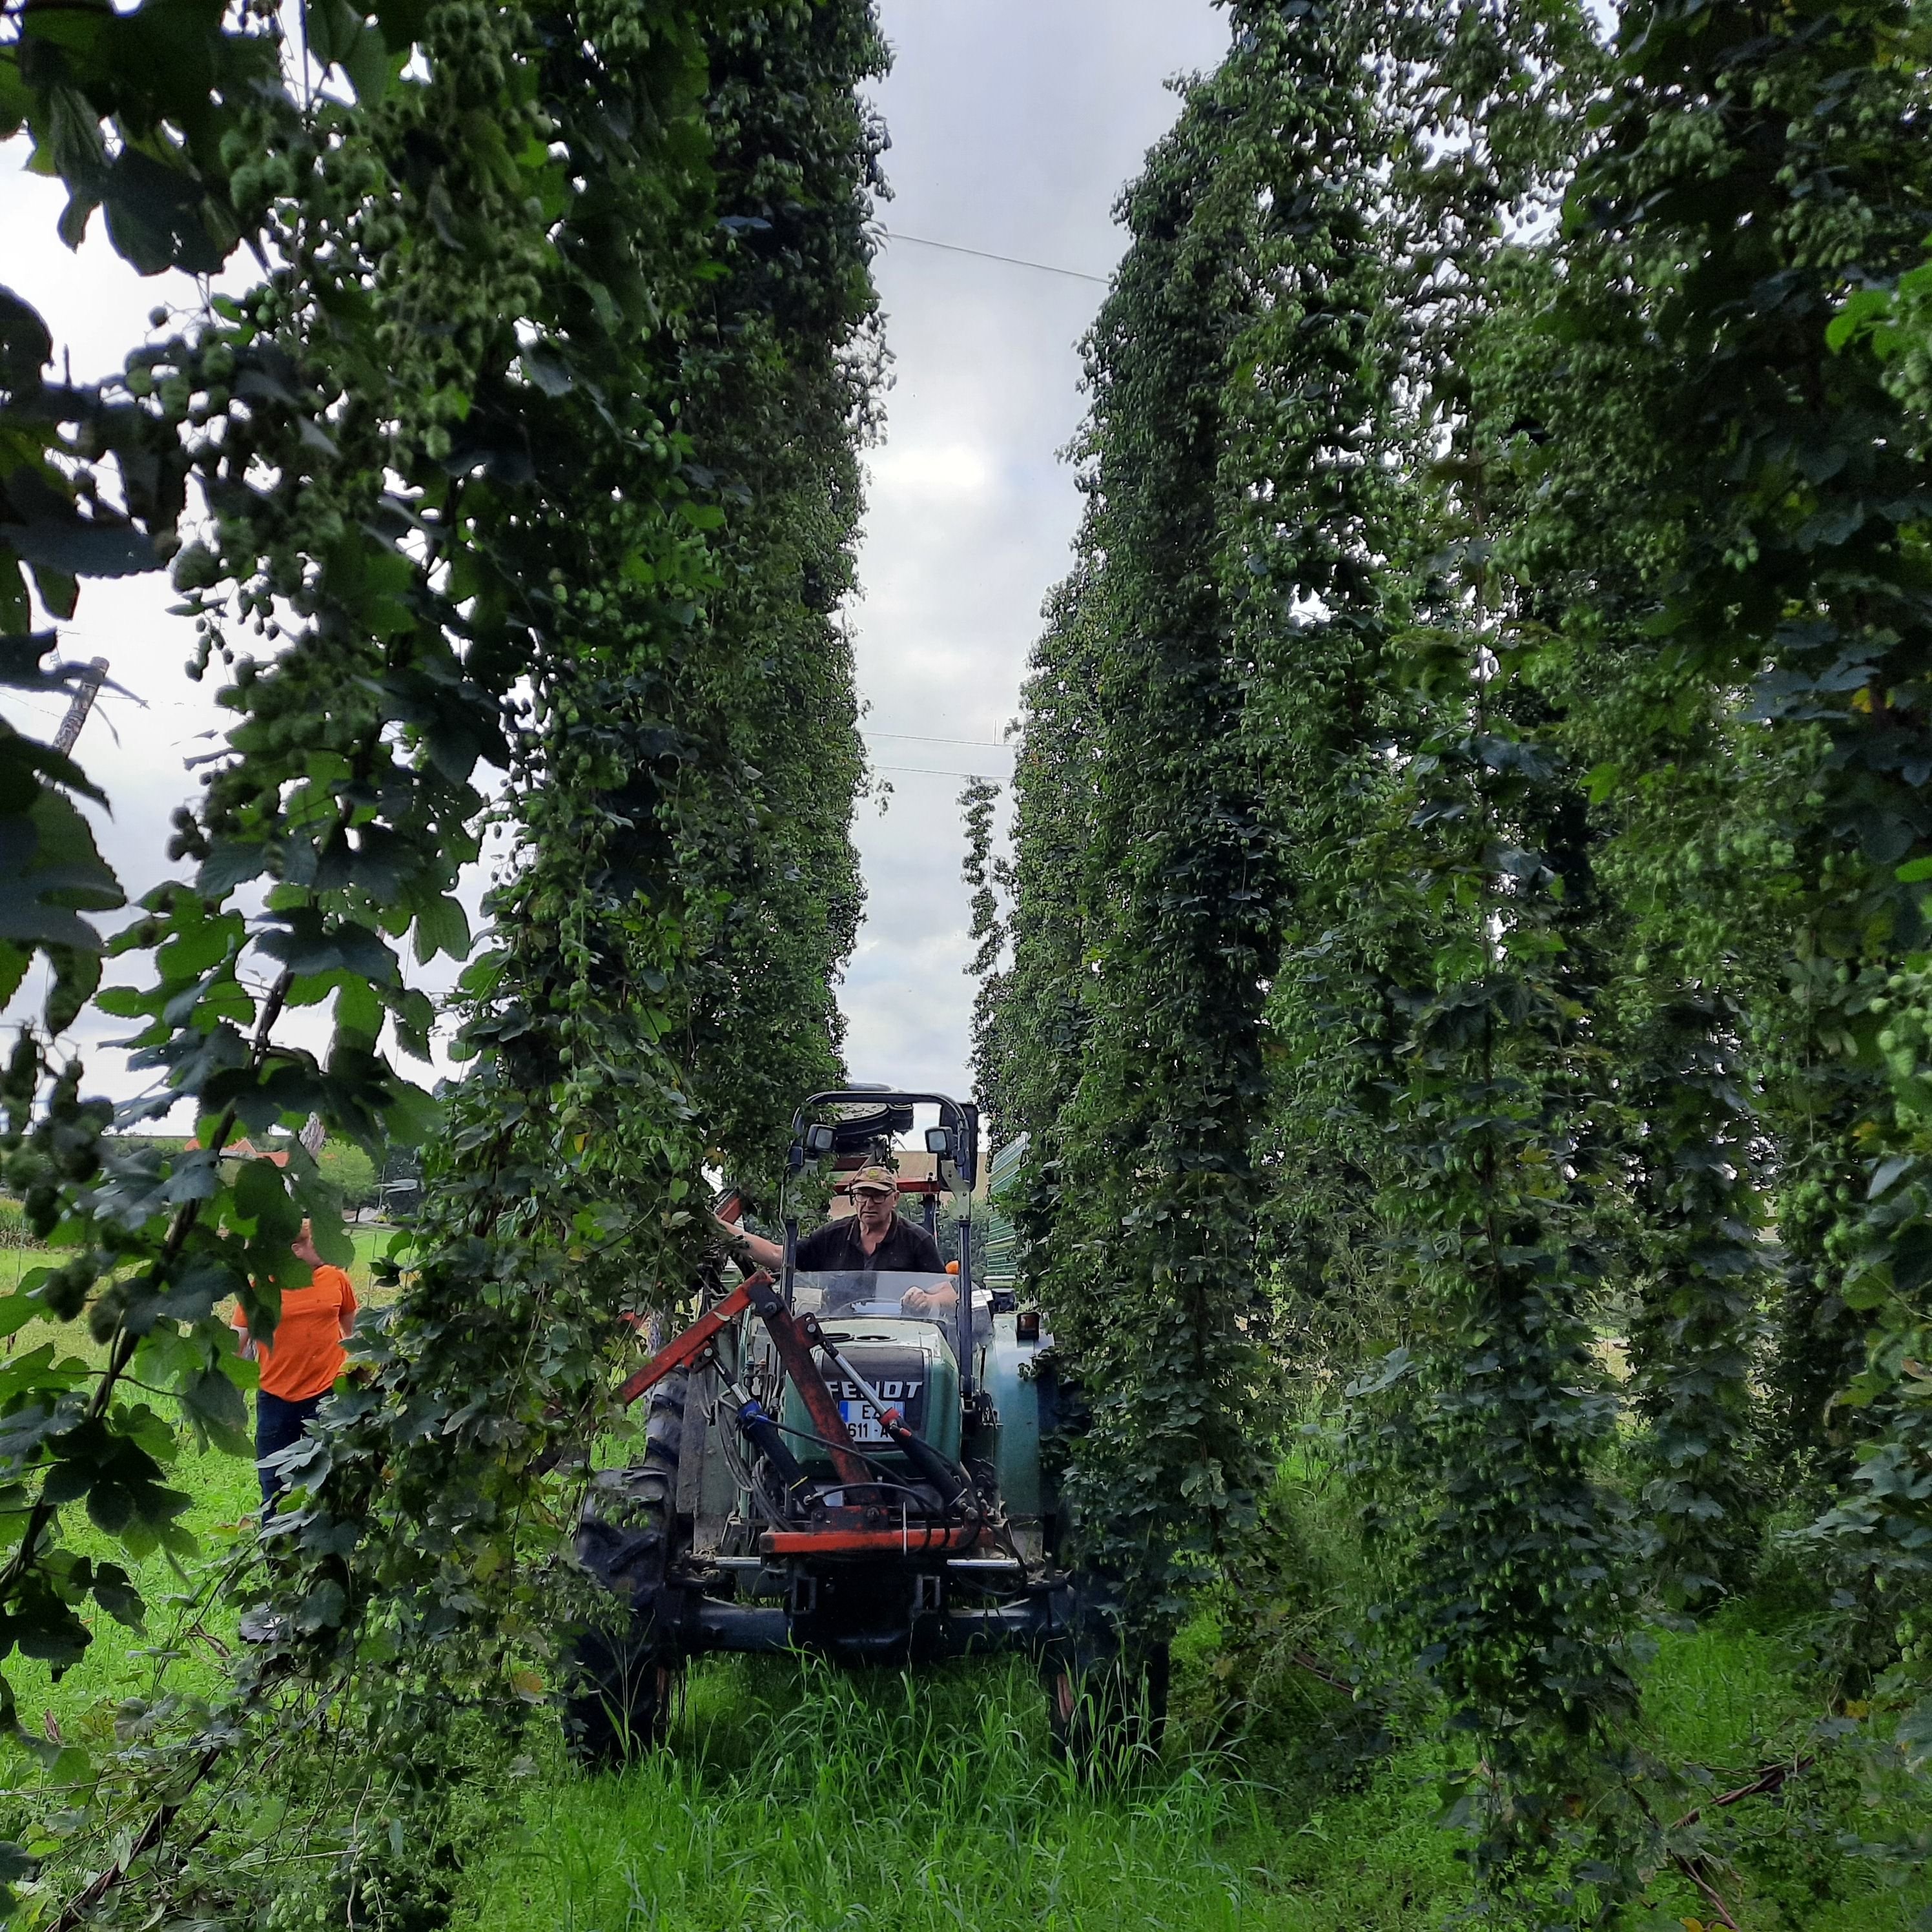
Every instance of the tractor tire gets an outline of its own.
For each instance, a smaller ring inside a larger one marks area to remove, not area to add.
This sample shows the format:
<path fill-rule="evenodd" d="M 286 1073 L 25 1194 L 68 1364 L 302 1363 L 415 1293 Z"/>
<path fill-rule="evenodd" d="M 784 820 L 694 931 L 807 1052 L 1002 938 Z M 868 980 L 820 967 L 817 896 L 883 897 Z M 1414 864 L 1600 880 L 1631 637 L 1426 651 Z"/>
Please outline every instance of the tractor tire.
<path fill-rule="evenodd" d="M 1073 1586 L 1074 1604 L 1070 1634 L 1049 1654 L 1043 1674 L 1047 1694 L 1050 1732 L 1054 1754 L 1089 1778 L 1116 1777 L 1159 1755 L 1166 1720 L 1170 1664 L 1167 1643 L 1130 1644 L 1118 1621 L 1115 1593 L 1092 1579 L 1078 1579 Z"/>
<path fill-rule="evenodd" d="M 688 1378 L 681 1373 L 668 1378 L 652 1392 L 641 1462 L 595 1474 L 574 1540 L 577 1562 L 629 1606 L 628 1629 L 590 1627 L 574 1632 L 568 1647 L 563 1730 L 572 1756 L 587 1770 L 610 1769 L 664 1744 L 684 1660 L 669 1628 L 668 1575 L 680 1540 L 674 1498 Z"/>

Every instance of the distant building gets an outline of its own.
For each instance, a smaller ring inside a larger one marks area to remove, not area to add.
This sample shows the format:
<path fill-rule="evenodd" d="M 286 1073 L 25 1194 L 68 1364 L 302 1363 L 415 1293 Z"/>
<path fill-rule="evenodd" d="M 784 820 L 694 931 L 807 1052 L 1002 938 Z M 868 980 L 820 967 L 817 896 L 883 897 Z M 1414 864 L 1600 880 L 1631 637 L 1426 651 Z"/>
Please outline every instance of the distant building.
<path fill-rule="evenodd" d="M 230 1142 L 223 1149 L 220 1157 L 224 1160 L 245 1160 L 264 1158 L 278 1167 L 286 1167 L 290 1157 L 287 1151 L 273 1149 L 259 1149 L 246 1137 Z M 190 1138 L 185 1144 L 184 1152 L 200 1151 L 202 1144 L 197 1138 Z"/>

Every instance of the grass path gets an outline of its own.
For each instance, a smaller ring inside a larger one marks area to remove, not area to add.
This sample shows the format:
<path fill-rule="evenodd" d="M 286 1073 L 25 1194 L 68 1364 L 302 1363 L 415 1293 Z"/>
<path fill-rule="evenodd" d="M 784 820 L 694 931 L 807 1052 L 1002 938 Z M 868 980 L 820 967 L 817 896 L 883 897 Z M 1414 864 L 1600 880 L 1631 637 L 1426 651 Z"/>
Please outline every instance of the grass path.
<path fill-rule="evenodd" d="M 1322 1742 L 1311 1706 L 1298 1742 L 1277 1712 L 1270 1744 L 1240 1760 L 1198 1748 L 1216 1653 L 1213 1631 L 1197 1628 L 1179 1648 L 1177 1720 L 1163 1762 L 1126 1790 L 1094 1790 L 1071 1775 L 1048 1752 L 1042 1694 L 1023 1661 L 965 1664 L 916 1674 L 847 1672 L 795 1660 L 712 1659 L 692 1670 L 670 1750 L 612 1778 L 584 1778 L 564 1762 L 554 1728 L 539 1725 L 518 1776 L 478 1797 L 490 1821 L 486 1844 L 463 1874 L 452 1932 L 975 1932 L 1036 1925 L 1046 1932 L 1404 1932 L 1460 1924 L 1470 1898 L 1455 1839 L 1436 1822 L 1450 1748 L 1426 1738 L 1340 1772 L 1315 1766 L 1306 1748 Z M 1824 1712 L 1808 1671 L 1805 1620 L 1762 1601 L 1738 1605 L 1694 1634 L 1665 1636 L 1644 1675 L 1650 1742 L 1670 1756 L 1742 1772 L 1805 1748 Z M 1868 1810 L 1849 1768 L 1808 1773 L 1788 1804 L 1761 1800 L 1735 1814 L 1742 1850 L 1724 1891 L 1744 1932 L 1910 1932 L 1932 1893 L 1888 1893 L 1840 1837 L 1932 1829 L 1928 1794 Z M 40 1665 L 15 1664 L 22 1718 L 38 1730 L 50 1714 L 68 1741 L 105 1742 L 123 1698 L 152 1694 L 163 1668 L 172 1689 L 214 1688 L 234 1607 L 215 1607 L 189 1633 L 160 1600 L 180 1584 L 158 1557 L 138 1566 L 158 1606 L 146 1634 L 99 1620 L 94 1648 L 57 1685 Z M 190 1520 L 211 1554 L 250 1537 L 251 1468 L 244 1460 L 184 1456 L 177 1478 L 198 1496 Z M 1685 1882 L 1666 1875 L 1629 1932 L 1681 1932 L 1705 1910 Z"/>
<path fill-rule="evenodd" d="M 1450 1750 L 1436 1740 L 1411 1744 L 1338 1776 L 1280 1754 L 1243 1762 L 1190 1748 L 1188 1700 L 1212 1669 L 1210 1642 L 1181 1669 L 1181 1714 L 1162 1764 L 1124 1790 L 1094 1790 L 1068 1773 L 1048 1752 L 1042 1694 L 1023 1661 L 961 1665 L 916 1675 L 848 1672 L 802 1660 L 714 1659 L 692 1670 L 670 1750 L 615 1776 L 585 1779 L 566 1766 L 550 1731 L 506 1786 L 479 1796 L 492 1821 L 487 1844 L 462 1876 L 452 1932 L 1408 1932 L 1462 1924 L 1470 1896 L 1454 1838 L 1436 1822 Z M 1748 1767 L 1789 1751 L 1822 1714 L 1807 1686 L 1801 1630 L 1746 1604 L 1692 1636 L 1667 1636 L 1645 1676 L 1654 1743 L 1717 1766 Z M 1838 1840 L 1844 1826 L 1904 1830 L 1932 1826 L 1932 1802 L 1862 1816 L 1855 1782 L 1841 1776 L 1743 1816 L 1744 1850 L 1724 1892 L 1745 1932 L 1909 1932 L 1927 1903 L 1926 1887 L 1889 1894 Z M 54 1688 L 32 1666 L 20 1682 L 23 1717 L 52 1711 L 70 1740 L 105 1739 L 120 1699 L 150 1688 L 169 1619 L 160 1612 L 146 1639 L 106 1625 L 86 1660 Z M 208 1484 L 194 1519 L 212 1541 L 246 1534 L 246 1464 L 201 1458 L 182 1475 Z M 1666 1876 L 1630 1932 L 1679 1932 L 1704 1909 L 1686 1883 Z M 209 1642 L 196 1638 L 167 1669 L 173 1688 L 213 1688 L 220 1664 Z M 215 1641 L 232 1634 L 231 1611 L 207 1619 Z M 150 1588 L 163 1584 L 158 1558 L 142 1567 Z"/>
<path fill-rule="evenodd" d="M 585 1781 L 554 1766 L 532 1786 L 516 1826 L 480 1876 L 466 1922 L 478 1932 L 817 1932 L 878 1924 L 904 1932 L 1031 1926 L 1049 1932 L 1420 1925 L 1437 1922 L 1461 1891 L 1450 1842 L 1430 1823 L 1436 1804 L 1420 1763 L 1345 1801 L 1331 1817 L 1294 1809 L 1223 1762 L 1184 1757 L 1122 1792 L 1090 1790 L 1048 1754 L 1042 1698 L 1024 1664 L 956 1666 L 912 1678 L 730 1660 L 694 1671 L 673 1751 L 614 1778 Z M 1346 1868 L 1339 1890 L 1322 1878 Z"/>
<path fill-rule="evenodd" d="M 964 1665 L 908 1678 L 774 1660 L 716 1660 L 694 1669 L 670 1750 L 614 1777 L 584 1780 L 552 1757 L 537 1767 L 490 1855 L 472 1873 L 458 1924 L 469 1932 L 821 1932 L 888 1925 L 896 1932 L 983 1932 L 1015 1926 L 1079 1932 L 1396 1932 L 1461 1924 L 1470 1898 L 1455 1839 L 1437 1823 L 1449 1751 L 1434 1741 L 1408 1745 L 1341 1778 L 1191 1752 L 1180 1736 L 1157 1771 L 1126 1791 L 1094 1791 L 1069 1774 L 1047 1752 L 1042 1696 L 1024 1664 Z M 1801 1634 L 1743 1610 L 1691 1636 L 1666 1637 L 1645 1675 L 1655 1744 L 1720 1766 L 1772 1760 L 1823 1715 L 1807 1689 Z M 1926 1904 L 1925 1888 L 1889 1894 L 1839 1842 L 1840 1829 L 1858 1819 L 1855 1793 L 1824 1786 L 1784 1806 L 1767 1802 L 1743 1823 L 1745 1853 L 1726 1894 L 1746 1932 L 1909 1932 Z M 1678 1932 L 1707 1909 L 1684 1881 L 1667 1874 L 1630 1924 L 1643 1932 Z M 1932 1804 L 1882 1822 L 1924 1829 Z"/>

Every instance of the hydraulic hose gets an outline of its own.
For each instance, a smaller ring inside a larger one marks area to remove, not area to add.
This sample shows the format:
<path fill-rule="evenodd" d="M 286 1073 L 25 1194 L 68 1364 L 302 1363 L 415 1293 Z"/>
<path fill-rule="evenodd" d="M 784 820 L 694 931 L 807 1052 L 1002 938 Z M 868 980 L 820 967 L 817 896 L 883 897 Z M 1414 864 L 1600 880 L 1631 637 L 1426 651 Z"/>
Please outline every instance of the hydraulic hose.
<path fill-rule="evenodd" d="M 738 1428 L 764 1458 L 768 1466 L 780 1478 L 788 1496 L 802 1493 L 810 1487 L 806 1474 L 785 1442 L 778 1425 L 755 1398 L 747 1396 L 736 1409 L 734 1418 Z"/>

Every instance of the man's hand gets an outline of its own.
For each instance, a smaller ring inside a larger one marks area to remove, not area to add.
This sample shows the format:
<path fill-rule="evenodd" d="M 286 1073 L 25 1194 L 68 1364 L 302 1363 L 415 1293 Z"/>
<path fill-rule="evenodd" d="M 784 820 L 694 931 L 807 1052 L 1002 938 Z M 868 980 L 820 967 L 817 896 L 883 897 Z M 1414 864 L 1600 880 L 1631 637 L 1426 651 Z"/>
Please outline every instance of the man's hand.
<path fill-rule="evenodd" d="M 905 1292 L 901 1300 L 901 1312 L 905 1315 L 922 1316 L 950 1310 L 957 1306 L 957 1290 L 949 1287 L 915 1288 Z"/>
<path fill-rule="evenodd" d="M 715 1214 L 711 1216 L 734 1252 L 743 1256 L 758 1266 L 769 1269 L 777 1268 L 782 1262 L 782 1250 L 778 1244 L 763 1239 L 739 1226 L 726 1221 Z"/>

